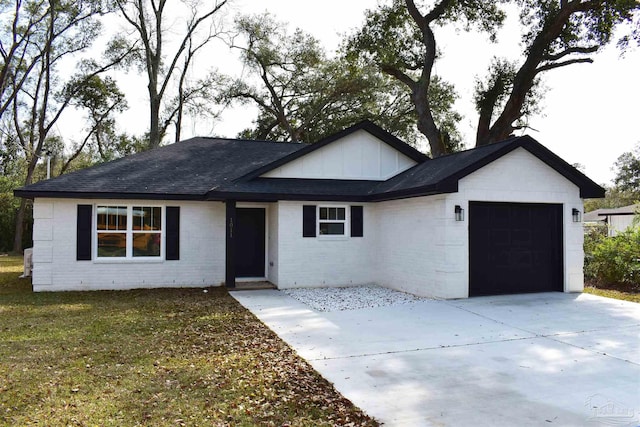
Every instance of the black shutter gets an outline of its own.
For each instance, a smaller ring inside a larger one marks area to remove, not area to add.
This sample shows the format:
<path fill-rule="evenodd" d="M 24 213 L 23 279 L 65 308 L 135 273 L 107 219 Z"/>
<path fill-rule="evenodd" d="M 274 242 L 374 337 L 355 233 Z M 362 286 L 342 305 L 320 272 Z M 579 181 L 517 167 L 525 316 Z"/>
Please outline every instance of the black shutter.
<path fill-rule="evenodd" d="M 179 246 L 180 238 L 179 236 L 180 232 L 180 207 L 166 207 L 166 260 L 180 260 L 180 244 Z"/>
<path fill-rule="evenodd" d="M 363 237 L 363 206 L 351 206 L 351 237 Z"/>
<path fill-rule="evenodd" d="M 91 260 L 92 222 L 92 205 L 77 205 L 77 241 L 76 245 L 77 253 L 77 260 Z"/>
<path fill-rule="evenodd" d="M 303 237 L 316 237 L 316 205 L 303 205 Z"/>

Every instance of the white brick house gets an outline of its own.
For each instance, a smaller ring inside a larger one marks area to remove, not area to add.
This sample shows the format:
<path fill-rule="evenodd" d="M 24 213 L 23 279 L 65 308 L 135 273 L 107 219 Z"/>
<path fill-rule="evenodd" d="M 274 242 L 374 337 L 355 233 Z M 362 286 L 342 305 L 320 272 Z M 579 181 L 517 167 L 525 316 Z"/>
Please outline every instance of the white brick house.
<path fill-rule="evenodd" d="M 323 286 L 344 286 L 374 283 L 419 295 L 453 298 L 492 294 L 546 291 L 580 292 L 583 288 L 582 259 L 582 223 L 573 221 L 573 210 L 582 211 L 582 198 L 604 196 L 602 188 L 528 136 L 521 137 L 432 160 L 371 123 L 363 122 L 313 145 L 198 138 L 167 146 L 18 189 L 15 194 L 34 199 L 33 291 L 81 290 L 224 285 L 231 287 L 241 280 L 268 280 L 279 288 Z"/>

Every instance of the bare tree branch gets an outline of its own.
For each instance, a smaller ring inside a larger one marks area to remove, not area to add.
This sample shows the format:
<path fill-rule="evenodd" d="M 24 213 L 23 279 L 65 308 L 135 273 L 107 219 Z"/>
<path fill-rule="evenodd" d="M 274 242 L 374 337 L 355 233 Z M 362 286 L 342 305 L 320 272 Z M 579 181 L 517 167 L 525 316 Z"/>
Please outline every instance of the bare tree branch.
<path fill-rule="evenodd" d="M 553 69 L 579 63 L 593 63 L 593 59 L 589 58 L 579 58 L 556 63 L 552 63 L 546 64 L 541 66 L 536 69 L 536 73 L 539 73 Z"/>
<path fill-rule="evenodd" d="M 573 54 L 588 54 L 596 52 L 599 48 L 599 46 L 595 45 L 594 46 L 584 47 L 576 47 L 568 48 L 563 51 L 556 54 L 552 54 L 544 56 L 543 60 L 550 61 L 556 61 L 568 55 Z"/>

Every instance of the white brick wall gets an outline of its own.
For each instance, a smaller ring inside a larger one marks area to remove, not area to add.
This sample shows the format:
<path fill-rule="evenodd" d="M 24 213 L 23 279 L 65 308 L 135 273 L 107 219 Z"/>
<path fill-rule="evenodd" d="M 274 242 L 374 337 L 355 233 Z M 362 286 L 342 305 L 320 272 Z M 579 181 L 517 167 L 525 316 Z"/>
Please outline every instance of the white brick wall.
<path fill-rule="evenodd" d="M 267 212 L 268 224 L 267 231 L 268 229 L 267 242 L 268 247 L 267 254 L 267 278 L 269 281 L 277 286 L 279 281 L 279 275 L 278 271 L 279 261 L 278 252 L 279 232 L 278 215 L 279 211 L 277 203 L 268 204 Z"/>
<path fill-rule="evenodd" d="M 462 179 L 457 193 L 379 203 L 374 205 L 374 214 L 377 220 L 377 270 L 375 282 L 381 285 L 416 294 L 444 298 L 468 298 L 468 205 L 469 201 L 515 202 L 522 203 L 557 203 L 563 205 L 564 292 L 579 292 L 583 290 L 583 233 L 581 223 L 572 222 L 571 212 L 574 207 L 582 211 L 582 201 L 577 187 L 524 149 L 520 148 Z M 465 211 L 467 216 L 463 222 L 454 221 L 454 205 L 460 205 Z"/>
<path fill-rule="evenodd" d="M 446 210 L 452 214 L 456 204 L 461 205 L 468 213 L 468 201 L 514 202 L 529 203 L 555 203 L 563 205 L 564 282 L 564 292 L 581 292 L 584 286 L 583 267 L 583 231 L 581 222 L 576 223 L 572 222 L 572 208 L 583 210 L 583 205 L 579 195 L 579 188 L 523 148 L 519 148 L 460 180 L 458 192 L 448 195 Z M 460 280 L 468 278 L 468 265 L 466 258 L 468 251 L 468 237 L 464 237 L 460 248 L 458 264 L 463 271 Z M 468 220 L 463 223 L 468 226 Z M 469 296 L 465 294 L 459 297 Z"/>
<path fill-rule="evenodd" d="M 180 261 L 112 261 L 104 260 L 76 261 L 76 217 L 78 204 L 144 205 L 157 203 L 138 200 L 86 200 L 37 198 L 34 202 L 34 259 L 33 282 L 34 291 L 117 289 L 155 287 L 218 286 L 224 281 L 224 251 L 225 247 L 224 224 L 225 210 L 223 204 L 218 202 L 165 202 L 169 206 L 180 206 Z M 95 235 L 91 238 L 95 245 Z"/>
<path fill-rule="evenodd" d="M 308 202 L 298 202 L 280 201 L 278 205 L 278 288 L 334 286 L 346 286 L 372 283 L 375 279 L 375 243 L 376 232 L 373 222 L 371 204 L 352 203 L 363 206 L 364 237 L 346 237 L 320 236 L 313 238 L 302 238 L 302 205 L 331 206 L 347 206 L 347 212 L 350 204 L 342 203 Z M 347 234 L 349 234 L 349 227 L 347 223 Z"/>
<path fill-rule="evenodd" d="M 380 285 L 422 296 L 438 295 L 446 298 L 449 292 L 445 285 L 443 271 L 447 271 L 446 236 L 445 226 L 448 220 L 444 208 L 445 195 L 414 198 L 379 203 L 374 207 L 377 220 L 376 281 Z"/>

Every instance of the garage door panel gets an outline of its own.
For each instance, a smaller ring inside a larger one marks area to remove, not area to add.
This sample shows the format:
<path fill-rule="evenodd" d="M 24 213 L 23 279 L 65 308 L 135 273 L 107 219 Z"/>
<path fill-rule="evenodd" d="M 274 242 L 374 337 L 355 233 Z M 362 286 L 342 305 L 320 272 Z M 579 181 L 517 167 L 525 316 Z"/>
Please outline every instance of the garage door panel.
<path fill-rule="evenodd" d="M 512 240 L 512 244 L 516 246 L 523 246 L 530 247 L 533 243 L 533 238 L 531 230 L 525 229 L 514 229 L 511 234 Z"/>
<path fill-rule="evenodd" d="M 534 267 L 533 259 L 533 255 L 531 251 L 519 250 L 514 250 L 511 255 L 510 264 L 513 269 L 521 271 L 530 270 Z"/>
<path fill-rule="evenodd" d="M 490 241 L 492 245 L 499 246 L 509 246 L 511 238 L 510 237 L 510 231 L 505 229 L 494 229 L 496 230 L 491 230 L 490 235 Z"/>
<path fill-rule="evenodd" d="M 479 202 L 469 202 L 469 295 L 490 295 L 512 293 L 562 291 L 562 205 Z"/>

